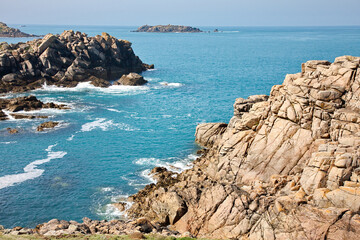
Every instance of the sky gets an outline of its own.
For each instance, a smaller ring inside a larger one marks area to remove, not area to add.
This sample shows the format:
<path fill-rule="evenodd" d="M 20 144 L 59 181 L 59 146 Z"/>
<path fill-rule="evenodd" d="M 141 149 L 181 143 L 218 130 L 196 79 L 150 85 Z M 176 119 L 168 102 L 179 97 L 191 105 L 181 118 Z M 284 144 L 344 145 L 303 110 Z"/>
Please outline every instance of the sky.
<path fill-rule="evenodd" d="M 1 10 L 0 21 L 10 24 L 38 24 L 61 25 L 101 25 L 132 26 L 166 24 L 173 24 L 197 26 L 329 26 L 360 25 L 360 0 L 233 0 L 0 0 Z"/>

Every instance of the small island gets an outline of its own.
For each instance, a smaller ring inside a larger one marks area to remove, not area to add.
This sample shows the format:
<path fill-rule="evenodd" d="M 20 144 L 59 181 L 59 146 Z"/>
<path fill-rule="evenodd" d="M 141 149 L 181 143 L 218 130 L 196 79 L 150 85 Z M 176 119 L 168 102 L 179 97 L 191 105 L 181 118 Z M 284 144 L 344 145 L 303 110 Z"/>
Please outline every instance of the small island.
<path fill-rule="evenodd" d="M 198 28 L 196 28 L 188 26 L 174 25 L 169 25 L 171 24 L 167 25 L 155 25 L 157 26 L 143 25 L 136 30 L 132 32 L 156 32 L 165 33 L 178 32 L 189 33 L 193 33 L 204 32 Z"/>
<path fill-rule="evenodd" d="M 0 23 L 0 37 L 10 37 L 14 38 L 19 37 L 39 37 L 41 36 L 30 34 L 29 34 L 22 32 L 18 29 L 12 28 L 7 26 L 5 23 L 1 22 Z"/>

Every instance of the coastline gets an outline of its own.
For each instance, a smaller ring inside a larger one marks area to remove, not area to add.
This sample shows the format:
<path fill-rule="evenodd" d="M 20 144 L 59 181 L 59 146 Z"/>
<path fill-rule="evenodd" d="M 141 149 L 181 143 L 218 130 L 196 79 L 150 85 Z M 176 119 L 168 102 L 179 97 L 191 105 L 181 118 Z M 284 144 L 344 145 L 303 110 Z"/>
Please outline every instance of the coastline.
<path fill-rule="evenodd" d="M 283 84 L 274 86 L 269 96 L 263 95 L 251 96 L 247 99 L 238 98 L 234 105 L 234 116 L 229 123 L 201 123 L 196 130 L 196 141 L 203 146 L 202 156 L 193 162 L 194 166 L 178 175 L 164 168 L 156 168 L 151 172 L 158 183 L 149 185 L 128 199 L 135 203 L 126 211 L 130 219 L 138 219 L 132 222 L 117 221 L 92 221 L 85 218 L 83 225 L 74 222 L 68 223 L 53 220 L 31 231 L 52 235 L 85 233 L 89 234 L 100 233 L 130 234 L 125 231 L 154 232 L 176 236 L 183 234 L 190 236 L 225 239 L 234 238 L 267 239 L 271 236 L 278 238 L 307 238 L 308 234 L 316 234 L 315 238 L 322 236 L 333 238 L 345 235 L 349 237 L 357 236 L 359 229 L 357 223 L 359 207 L 356 203 L 359 198 L 351 194 L 360 187 L 357 178 L 357 142 L 360 136 L 346 130 L 350 127 L 359 129 L 358 99 L 359 79 L 358 71 L 360 58 L 344 56 L 335 59 L 334 63 L 323 61 L 309 61 L 302 65 L 302 73 L 287 75 Z M 318 171 L 327 171 L 321 175 L 327 182 L 318 177 Z M 15 234 L 22 229 L 13 229 L 6 232 Z M 67 226 L 56 230 L 60 223 Z M 328 122 L 326 130 L 322 121 Z M 333 172 L 341 174 L 339 179 Z M 78 226 L 70 229 L 71 224 Z M 315 232 L 314 227 L 321 230 Z M 118 229 L 126 229 L 123 233 Z M 80 225 L 85 230 L 79 230 Z"/>

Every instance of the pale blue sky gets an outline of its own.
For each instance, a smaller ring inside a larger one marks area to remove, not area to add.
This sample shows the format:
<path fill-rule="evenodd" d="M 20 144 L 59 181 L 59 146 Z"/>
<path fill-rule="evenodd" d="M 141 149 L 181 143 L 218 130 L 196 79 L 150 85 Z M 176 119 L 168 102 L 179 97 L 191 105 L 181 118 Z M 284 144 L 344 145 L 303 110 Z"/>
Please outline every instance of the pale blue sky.
<path fill-rule="evenodd" d="M 175 24 L 201 26 L 328 26 L 351 25 L 360 25 L 360 0 L 243 0 L 57 0 L 0 0 L 1 8 L 0 21 L 12 24 L 38 24 L 79 25 L 111 25 L 136 26 L 146 24 Z"/>

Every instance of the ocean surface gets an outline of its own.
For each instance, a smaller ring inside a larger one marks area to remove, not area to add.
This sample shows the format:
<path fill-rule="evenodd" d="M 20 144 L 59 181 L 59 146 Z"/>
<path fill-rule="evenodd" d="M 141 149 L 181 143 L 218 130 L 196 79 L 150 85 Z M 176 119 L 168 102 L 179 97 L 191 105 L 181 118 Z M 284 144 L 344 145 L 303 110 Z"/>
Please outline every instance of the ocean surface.
<path fill-rule="evenodd" d="M 85 32 L 91 36 L 105 32 L 119 38 L 131 41 L 135 53 L 146 63 L 155 65 L 155 70 L 143 72 L 143 76 L 150 82 L 146 85 L 139 87 L 120 86 L 103 89 L 84 83 L 70 89 L 45 86 L 41 89 L 24 94 L 4 95 L 0 97 L 14 97 L 32 94 L 45 102 L 65 103 L 71 106 L 71 110 L 41 110 L 32 113 L 52 116 L 50 120 L 61 121 L 60 126 L 47 132 L 37 133 L 35 127 L 45 120 L 12 120 L 0 122 L 0 223 L 8 228 L 20 225 L 31 227 L 54 218 L 79 221 L 84 216 L 94 219 L 110 219 L 123 217 L 122 213 L 113 208 L 111 204 L 136 192 L 152 181 L 147 174 L 154 166 L 164 166 L 178 172 L 190 167 L 199 148 L 194 142 L 194 133 L 197 124 L 207 122 L 228 122 L 233 113 L 233 104 L 236 98 L 257 94 L 269 94 L 273 85 L 282 83 L 286 74 L 301 72 L 301 62 L 322 59 L 333 61 L 335 57 L 343 55 L 360 55 L 360 27 L 200 27 L 211 33 L 133 33 L 134 27 L 29 25 L 20 29 L 25 32 L 37 34 L 58 33 L 69 29 Z M 20 134 L 8 135 L 6 127 L 22 129 Z M 26 38 L 10 39 L 0 38 L 0 41 L 16 42 L 31 40 Z M 216 28 L 222 32 L 211 32 Z"/>

